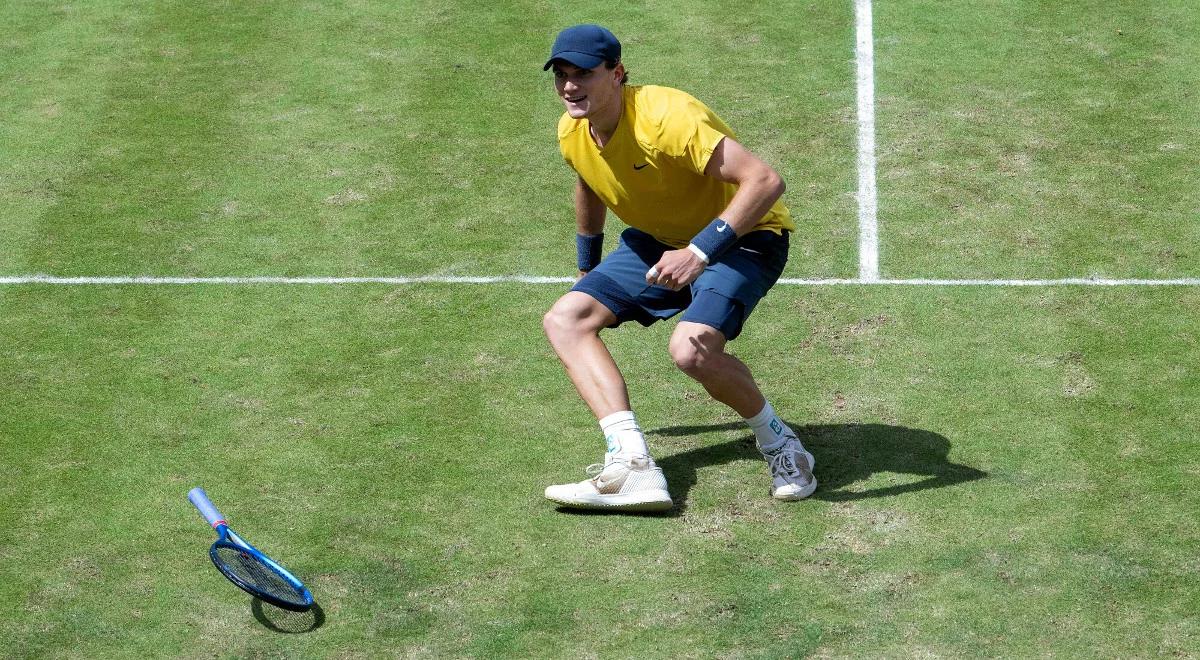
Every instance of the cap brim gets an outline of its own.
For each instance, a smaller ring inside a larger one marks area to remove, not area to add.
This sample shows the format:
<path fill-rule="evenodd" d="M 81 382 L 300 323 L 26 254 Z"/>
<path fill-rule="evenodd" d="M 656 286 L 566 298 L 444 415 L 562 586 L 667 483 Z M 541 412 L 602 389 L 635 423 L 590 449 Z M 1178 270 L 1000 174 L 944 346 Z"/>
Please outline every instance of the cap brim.
<path fill-rule="evenodd" d="M 559 60 L 567 62 L 582 69 L 593 69 L 599 66 L 604 62 L 603 58 L 594 55 L 570 51 L 563 51 L 565 52 L 554 53 L 548 61 L 544 64 L 543 70 L 547 70 L 552 66 L 554 62 Z"/>

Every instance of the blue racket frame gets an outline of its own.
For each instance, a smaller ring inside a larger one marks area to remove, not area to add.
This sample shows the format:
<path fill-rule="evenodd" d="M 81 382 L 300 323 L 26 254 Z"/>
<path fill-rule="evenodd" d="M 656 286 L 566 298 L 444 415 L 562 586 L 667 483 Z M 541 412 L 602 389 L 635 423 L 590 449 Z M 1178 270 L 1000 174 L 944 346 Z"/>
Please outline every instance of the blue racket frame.
<path fill-rule="evenodd" d="M 313 595 L 302 582 L 287 570 L 235 533 L 212 503 L 202 488 L 197 487 L 188 492 L 188 498 L 218 535 L 209 552 L 213 564 L 224 576 L 241 589 L 263 601 L 284 609 L 301 612 L 311 609 L 314 603 Z M 235 573 L 225 568 L 224 563 L 218 559 L 218 551 L 222 548 L 229 548 L 249 555 L 285 580 L 301 594 L 302 602 L 287 601 L 260 590 L 248 583 Z"/>

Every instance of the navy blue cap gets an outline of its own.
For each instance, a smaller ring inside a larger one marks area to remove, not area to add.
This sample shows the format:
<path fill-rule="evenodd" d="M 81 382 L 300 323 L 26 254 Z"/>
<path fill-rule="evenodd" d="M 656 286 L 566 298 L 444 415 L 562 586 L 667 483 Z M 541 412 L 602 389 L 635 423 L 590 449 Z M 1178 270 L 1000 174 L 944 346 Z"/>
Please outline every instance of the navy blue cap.
<path fill-rule="evenodd" d="M 619 61 L 621 57 L 621 45 L 617 38 L 608 30 L 598 25 L 582 24 L 563 29 L 557 36 L 551 50 L 551 56 L 542 69 L 547 71 L 555 60 L 563 60 L 582 69 L 593 69 L 606 61 Z"/>

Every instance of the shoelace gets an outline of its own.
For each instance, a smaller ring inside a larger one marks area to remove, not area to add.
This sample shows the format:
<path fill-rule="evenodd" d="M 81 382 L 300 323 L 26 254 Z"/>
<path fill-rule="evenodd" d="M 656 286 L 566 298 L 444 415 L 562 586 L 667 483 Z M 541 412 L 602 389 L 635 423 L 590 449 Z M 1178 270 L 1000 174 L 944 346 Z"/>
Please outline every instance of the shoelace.
<path fill-rule="evenodd" d="M 620 464 L 624 465 L 628 469 L 632 469 L 632 467 L 627 460 L 619 458 L 615 458 L 608 463 L 597 463 L 589 465 L 585 468 L 585 472 L 590 478 L 594 479 L 598 477 L 604 470 L 613 465 Z"/>
<path fill-rule="evenodd" d="M 590 481 L 594 483 L 596 488 L 598 489 L 602 487 L 603 483 L 600 479 L 601 474 L 609 467 L 618 463 L 618 461 L 614 461 L 606 464 L 599 463 L 590 465 L 585 469 L 585 473 L 589 476 Z"/>
<path fill-rule="evenodd" d="M 793 451 L 781 450 L 774 454 L 770 454 L 765 456 L 769 464 L 772 475 L 778 475 L 782 474 L 795 477 L 802 476 L 795 462 Z"/>

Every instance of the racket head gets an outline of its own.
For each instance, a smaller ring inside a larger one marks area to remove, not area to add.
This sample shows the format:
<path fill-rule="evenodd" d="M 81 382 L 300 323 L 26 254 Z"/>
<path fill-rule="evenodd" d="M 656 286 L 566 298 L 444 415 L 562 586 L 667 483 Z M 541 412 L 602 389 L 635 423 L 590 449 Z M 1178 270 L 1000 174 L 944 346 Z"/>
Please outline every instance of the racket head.
<path fill-rule="evenodd" d="M 298 578 L 239 537 L 224 524 L 217 529 L 220 537 L 210 548 L 210 557 L 215 567 L 229 580 L 244 591 L 270 604 L 290 611 L 303 612 L 312 608 L 314 601 L 312 594 Z"/>

